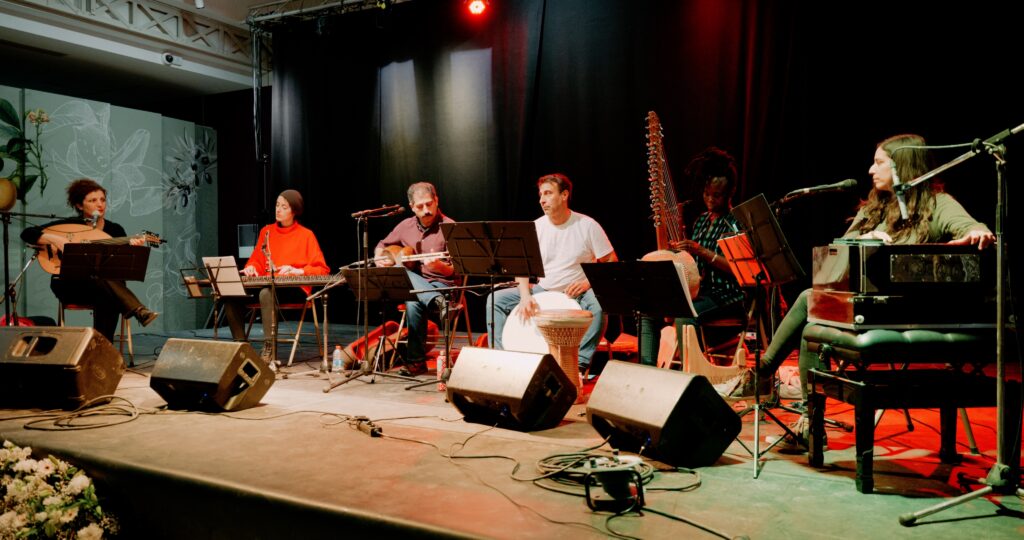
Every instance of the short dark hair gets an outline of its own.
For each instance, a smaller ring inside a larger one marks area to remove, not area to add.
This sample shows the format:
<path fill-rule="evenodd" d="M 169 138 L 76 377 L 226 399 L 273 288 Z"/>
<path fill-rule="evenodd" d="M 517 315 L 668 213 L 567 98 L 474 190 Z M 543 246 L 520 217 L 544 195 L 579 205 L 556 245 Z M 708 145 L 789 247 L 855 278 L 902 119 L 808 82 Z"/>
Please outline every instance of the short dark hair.
<path fill-rule="evenodd" d="M 409 186 L 407 190 L 407 197 L 410 204 L 414 203 L 414 198 L 416 194 L 421 192 L 429 194 L 434 199 L 438 198 L 435 186 L 428 182 L 418 182 Z"/>
<path fill-rule="evenodd" d="M 571 180 L 565 175 L 561 173 L 552 173 L 541 176 L 536 183 L 538 188 L 545 183 L 552 183 L 556 185 L 560 192 L 567 192 L 570 200 L 572 196 L 572 189 L 573 189 Z"/>
<path fill-rule="evenodd" d="M 101 191 L 106 195 L 107 193 L 106 189 L 94 180 L 86 178 L 80 178 L 70 183 L 67 188 L 67 204 L 72 208 L 78 210 L 79 205 L 83 204 L 85 198 L 91 193 L 95 191 Z"/>

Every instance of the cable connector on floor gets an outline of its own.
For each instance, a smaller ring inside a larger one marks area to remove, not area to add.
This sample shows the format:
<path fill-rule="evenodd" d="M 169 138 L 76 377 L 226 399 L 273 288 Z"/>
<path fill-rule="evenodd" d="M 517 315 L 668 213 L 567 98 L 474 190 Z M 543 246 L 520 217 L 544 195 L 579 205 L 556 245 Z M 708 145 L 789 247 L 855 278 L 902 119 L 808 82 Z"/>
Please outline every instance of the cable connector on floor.
<path fill-rule="evenodd" d="M 357 428 L 361 431 L 372 437 L 382 437 L 382 428 L 376 425 L 368 419 L 360 418 L 357 421 Z"/>

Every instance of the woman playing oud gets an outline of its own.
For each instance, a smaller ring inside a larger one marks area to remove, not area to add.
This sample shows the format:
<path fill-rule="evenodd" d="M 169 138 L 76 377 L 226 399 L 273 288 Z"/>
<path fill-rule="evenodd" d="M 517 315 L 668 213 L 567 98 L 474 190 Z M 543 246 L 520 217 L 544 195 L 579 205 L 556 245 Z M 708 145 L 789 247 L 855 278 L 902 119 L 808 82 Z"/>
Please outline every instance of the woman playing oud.
<path fill-rule="evenodd" d="M 51 279 L 51 289 L 62 304 L 80 304 L 93 306 L 94 328 L 108 339 L 112 341 L 119 315 L 126 317 L 133 316 L 145 327 L 157 318 L 159 314 L 146 308 L 121 280 L 95 279 L 66 279 L 55 273 Z M 63 251 L 65 244 L 69 242 L 68 234 L 62 234 L 48 229 L 57 225 L 81 227 L 81 234 L 96 230 L 115 238 L 127 237 L 125 229 L 120 225 L 106 219 L 105 214 L 107 208 L 106 190 L 94 180 L 82 178 L 71 182 L 67 188 L 67 204 L 78 212 L 78 217 L 62 219 L 40 226 L 25 228 L 21 234 L 22 240 L 31 245 L 53 246 L 57 251 Z M 144 245 L 146 240 L 140 237 L 127 240 L 133 245 Z"/>

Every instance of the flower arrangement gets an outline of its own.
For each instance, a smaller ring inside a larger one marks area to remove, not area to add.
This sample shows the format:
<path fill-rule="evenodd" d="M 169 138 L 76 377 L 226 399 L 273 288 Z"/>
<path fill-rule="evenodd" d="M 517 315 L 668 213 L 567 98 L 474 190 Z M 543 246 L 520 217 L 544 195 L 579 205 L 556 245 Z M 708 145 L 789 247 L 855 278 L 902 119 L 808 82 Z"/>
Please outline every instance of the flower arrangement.
<path fill-rule="evenodd" d="M 41 108 L 28 111 L 23 122 L 10 102 L 0 97 L 0 136 L 8 137 L 7 144 L 0 146 L 0 169 L 3 165 L 2 158 L 9 158 L 15 160 L 16 168 L 10 179 L 17 188 L 18 197 L 24 204 L 27 193 L 38 180 L 41 193 L 45 191 L 48 181 L 43 158 L 43 148 L 40 140 L 44 125 L 50 122 L 48 114 Z M 28 125 L 34 129 L 33 137 L 28 135 Z M 28 174 L 29 167 L 36 170 L 36 174 Z"/>
<path fill-rule="evenodd" d="M 95 540 L 118 533 L 117 521 L 112 516 L 103 512 L 95 492 L 95 486 L 84 472 L 53 456 L 39 460 L 31 459 L 31 448 L 20 448 L 6 440 L 0 450 L 0 496 L 0 538 L 45 538 Z"/>

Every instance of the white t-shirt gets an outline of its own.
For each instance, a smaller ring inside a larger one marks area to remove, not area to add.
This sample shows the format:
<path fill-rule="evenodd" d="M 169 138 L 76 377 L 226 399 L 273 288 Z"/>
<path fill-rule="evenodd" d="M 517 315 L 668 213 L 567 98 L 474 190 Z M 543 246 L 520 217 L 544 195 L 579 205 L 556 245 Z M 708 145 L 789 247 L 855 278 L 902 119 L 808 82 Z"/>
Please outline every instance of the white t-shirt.
<path fill-rule="evenodd" d="M 547 215 L 542 216 L 535 221 L 545 276 L 539 280 L 539 285 L 546 290 L 563 291 L 570 283 L 586 278 L 580 263 L 593 262 L 612 253 L 613 248 L 602 227 L 593 219 L 583 214 L 572 211 L 568 220 L 562 224 L 557 226 L 552 223 Z"/>

